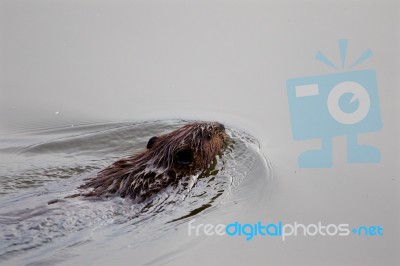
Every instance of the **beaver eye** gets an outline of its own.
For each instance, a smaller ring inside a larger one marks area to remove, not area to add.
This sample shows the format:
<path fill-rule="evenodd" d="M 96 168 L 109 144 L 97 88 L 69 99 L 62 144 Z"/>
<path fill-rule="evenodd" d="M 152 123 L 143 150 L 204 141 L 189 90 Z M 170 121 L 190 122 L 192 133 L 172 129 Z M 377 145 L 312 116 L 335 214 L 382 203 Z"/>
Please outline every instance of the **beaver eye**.
<path fill-rule="evenodd" d="M 176 153 L 175 158 L 177 163 L 183 165 L 188 165 L 192 163 L 193 159 L 193 153 L 191 149 L 182 149 Z"/>
<path fill-rule="evenodd" d="M 206 136 L 206 138 L 209 142 L 212 138 L 212 137 L 211 133 L 208 133 Z"/>

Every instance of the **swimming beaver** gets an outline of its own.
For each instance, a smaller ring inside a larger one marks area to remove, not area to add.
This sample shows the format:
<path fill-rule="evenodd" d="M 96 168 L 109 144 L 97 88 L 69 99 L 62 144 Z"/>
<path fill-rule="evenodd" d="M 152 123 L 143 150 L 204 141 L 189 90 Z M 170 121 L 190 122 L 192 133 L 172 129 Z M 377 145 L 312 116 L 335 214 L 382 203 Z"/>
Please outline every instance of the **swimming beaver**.
<path fill-rule="evenodd" d="M 223 146 L 227 138 L 224 125 L 217 122 L 196 122 L 184 126 L 167 134 L 150 138 L 147 145 L 147 149 L 137 154 L 124 159 L 119 160 L 102 170 L 95 176 L 87 180 L 85 184 L 81 185 L 78 189 L 91 189 L 75 196 L 81 195 L 87 197 L 116 194 L 122 197 L 129 197 L 138 202 L 143 201 L 156 193 L 172 184 L 175 184 L 184 177 L 195 175 L 207 169 L 212 161 Z"/>

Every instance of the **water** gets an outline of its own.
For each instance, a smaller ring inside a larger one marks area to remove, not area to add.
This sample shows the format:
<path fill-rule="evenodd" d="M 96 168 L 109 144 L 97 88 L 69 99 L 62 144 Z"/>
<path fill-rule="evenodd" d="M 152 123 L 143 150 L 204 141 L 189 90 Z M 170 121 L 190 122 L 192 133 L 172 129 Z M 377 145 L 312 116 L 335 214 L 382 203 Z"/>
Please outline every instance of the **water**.
<path fill-rule="evenodd" d="M 99 265 L 112 258 L 119 258 L 118 253 L 127 252 L 126 260 L 133 259 L 137 262 L 154 264 L 165 263 L 164 256 L 169 257 L 172 251 L 175 257 L 180 255 L 181 242 L 186 242 L 185 249 L 197 246 L 197 239 L 188 237 L 187 222 L 193 219 L 208 221 L 228 221 L 238 209 L 257 206 L 265 195 L 272 169 L 265 157 L 261 152 L 257 140 L 246 133 L 233 128 L 226 129 L 229 136 L 228 145 L 216 159 L 208 171 L 199 176 L 195 185 L 190 191 L 175 191 L 169 188 L 160 193 L 149 202 L 134 204 L 129 200 L 117 197 L 96 200 L 68 199 L 63 198 L 74 193 L 85 177 L 118 159 L 144 148 L 150 137 L 170 131 L 184 124 L 184 121 L 158 121 L 135 123 L 111 123 L 92 125 L 85 125 L 33 132 L 15 135 L 12 139 L 3 138 L 0 152 L 2 160 L 0 166 L 0 222 L 1 226 L 0 259 L 4 262 L 12 264 L 40 265 L 57 263 L 70 264 L 76 259 L 79 263 Z M 143 248 L 150 243 L 158 243 L 175 239 L 178 234 L 180 241 L 169 244 L 169 249 L 154 256 L 143 256 Z M 47 201 L 61 198 L 61 201 L 48 206 Z M 110 257 L 109 252 L 117 253 Z"/>
<path fill-rule="evenodd" d="M 38 0 L 0 0 L 0 214 L 0 232 L 7 236 L 0 239 L 1 264 L 12 265 L 250 265 L 400 265 L 400 162 L 400 104 L 399 1 L 315 1 L 303 0 L 249 1 L 203 0 L 199 1 L 125 0 L 68 1 Z M 154 133 L 167 131 L 178 125 L 180 121 L 152 122 L 136 130 L 133 121 L 154 121 L 164 119 L 216 120 L 228 125 L 232 139 L 237 141 L 216 161 L 217 172 L 201 178 L 191 194 L 170 204 L 158 202 L 159 209 L 139 210 L 118 198 L 97 202 L 74 200 L 48 205 L 46 201 L 72 194 L 86 175 L 142 148 Z M 350 70 L 375 69 L 383 128 L 379 131 L 358 134 L 359 143 L 376 146 L 381 152 L 382 162 L 373 164 L 349 164 L 346 160 L 347 147 L 345 135 L 333 138 L 333 168 L 299 168 L 298 157 L 304 151 L 321 147 L 321 140 L 295 141 L 292 136 L 286 81 L 293 78 L 336 74 L 357 60 L 368 48 L 374 55 Z M 384 236 L 312 237 L 298 236 L 285 240 L 259 237 L 247 242 L 243 237 L 188 236 L 187 227 L 192 217 L 196 223 L 273 222 L 316 224 L 382 225 Z M 335 70 L 315 59 L 319 51 L 340 69 Z M 345 63 L 338 42 L 339 38 L 348 40 Z M 254 136 L 260 145 L 246 137 L 245 131 Z M 272 161 L 273 168 L 264 159 L 262 153 Z"/>

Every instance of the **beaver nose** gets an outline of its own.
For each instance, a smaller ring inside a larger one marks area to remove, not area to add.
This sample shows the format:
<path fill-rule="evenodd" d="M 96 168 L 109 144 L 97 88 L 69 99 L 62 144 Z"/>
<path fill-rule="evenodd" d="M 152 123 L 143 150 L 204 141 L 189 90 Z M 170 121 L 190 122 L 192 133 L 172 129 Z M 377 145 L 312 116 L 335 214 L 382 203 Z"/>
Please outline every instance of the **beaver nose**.
<path fill-rule="evenodd" d="M 216 129 L 221 130 L 219 131 L 224 131 L 225 129 L 224 125 L 218 122 L 215 122 L 215 125 Z"/>

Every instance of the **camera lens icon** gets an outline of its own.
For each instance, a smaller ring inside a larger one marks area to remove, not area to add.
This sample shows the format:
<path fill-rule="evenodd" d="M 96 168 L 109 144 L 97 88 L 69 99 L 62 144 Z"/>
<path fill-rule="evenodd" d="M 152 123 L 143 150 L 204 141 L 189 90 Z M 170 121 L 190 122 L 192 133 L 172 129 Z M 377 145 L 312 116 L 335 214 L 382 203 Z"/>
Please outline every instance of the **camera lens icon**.
<path fill-rule="evenodd" d="M 363 86 L 356 82 L 350 81 L 345 81 L 347 82 L 342 82 L 333 87 L 327 98 L 327 105 L 329 113 L 336 121 L 342 124 L 348 125 L 355 124 L 363 120 L 367 115 L 370 109 L 371 103 L 369 94 Z M 353 95 L 347 104 L 349 105 L 358 103 L 358 107 L 355 111 L 351 112 L 344 111 L 341 106 L 341 98 L 347 94 Z"/>

